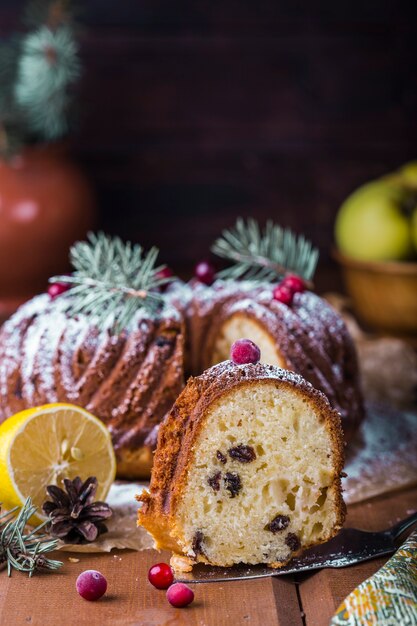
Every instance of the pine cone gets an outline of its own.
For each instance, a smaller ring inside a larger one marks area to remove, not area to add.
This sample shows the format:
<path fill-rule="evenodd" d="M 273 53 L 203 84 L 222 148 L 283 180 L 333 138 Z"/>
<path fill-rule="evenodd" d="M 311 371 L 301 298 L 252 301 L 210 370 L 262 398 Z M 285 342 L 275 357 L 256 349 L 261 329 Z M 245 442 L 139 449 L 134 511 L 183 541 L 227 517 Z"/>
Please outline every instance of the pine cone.
<path fill-rule="evenodd" d="M 65 490 L 53 485 L 49 485 L 46 490 L 52 501 L 45 501 L 42 508 L 44 513 L 49 516 L 50 520 L 46 528 L 52 537 L 58 538 L 67 543 L 74 544 L 92 542 L 102 533 L 107 532 L 107 528 L 103 520 L 108 519 L 112 514 L 112 510 L 106 502 L 93 502 L 98 484 L 96 477 L 90 477 L 83 483 L 79 476 L 72 481 L 68 479 L 64 479 Z"/>

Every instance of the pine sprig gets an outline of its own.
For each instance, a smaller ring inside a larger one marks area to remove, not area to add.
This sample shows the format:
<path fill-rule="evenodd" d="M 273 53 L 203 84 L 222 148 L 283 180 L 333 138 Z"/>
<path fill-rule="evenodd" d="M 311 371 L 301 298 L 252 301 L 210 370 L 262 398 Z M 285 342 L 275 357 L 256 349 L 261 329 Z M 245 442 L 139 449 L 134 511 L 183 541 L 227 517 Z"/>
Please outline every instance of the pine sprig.
<path fill-rule="evenodd" d="M 48 559 L 45 554 L 56 549 L 58 544 L 58 540 L 50 540 L 45 533 L 40 532 L 48 521 L 44 522 L 31 531 L 26 530 L 27 522 L 36 511 L 36 507 L 32 505 L 31 499 L 29 497 L 22 508 L 17 507 L 0 515 L 0 568 L 6 565 L 9 577 L 13 569 L 28 573 L 30 577 L 38 570 L 55 570 L 62 566 L 62 562 L 55 560 Z"/>
<path fill-rule="evenodd" d="M 25 21 L 30 28 L 25 32 L 12 35 L 9 41 L 2 42 L 0 48 L 0 153 L 9 156 L 18 151 L 23 145 L 59 139 L 68 132 L 72 125 L 74 109 L 74 87 L 81 73 L 81 65 L 78 52 L 78 46 L 73 18 L 74 10 L 70 0 L 33 0 L 28 7 L 29 18 Z"/>
<path fill-rule="evenodd" d="M 71 27 L 66 25 L 62 25 L 53 31 L 46 26 L 39 27 L 36 31 L 28 33 L 22 40 L 20 56 L 18 63 L 16 82 L 14 89 L 15 102 L 25 117 L 28 126 L 35 135 L 42 137 L 47 141 L 57 139 L 66 133 L 69 128 L 69 119 L 68 112 L 72 103 L 70 88 L 80 75 L 80 65 L 77 46 Z"/>
<path fill-rule="evenodd" d="M 308 283 L 312 280 L 317 264 L 319 254 L 317 249 L 301 235 L 297 236 L 290 229 L 284 229 L 268 220 L 263 232 L 255 219 L 248 219 L 246 222 L 240 217 L 233 228 L 224 230 L 221 237 L 216 240 L 211 249 L 217 256 L 233 262 L 234 264 L 218 273 L 218 278 L 231 279 L 245 279 L 257 282 L 270 282 L 282 279 L 286 274 L 294 273 L 302 277 Z"/>
<path fill-rule="evenodd" d="M 97 326 L 118 332 L 129 325 L 139 308 L 144 308 L 150 315 L 154 315 L 161 307 L 163 300 L 158 288 L 171 280 L 160 276 L 160 272 L 164 269 L 164 265 L 155 266 L 159 250 L 154 246 L 146 254 L 140 244 L 125 243 L 118 237 L 110 237 L 100 232 L 88 234 L 87 241 L 77 243 L 71 248 L 70 259 L 74 270 L 71 275 L 51 277 L 50 282 L 60 282 L 70 285 L 70 289 L 62 297 L 66 309 L 70 315 L 85 314 L 94 317 Z"/>

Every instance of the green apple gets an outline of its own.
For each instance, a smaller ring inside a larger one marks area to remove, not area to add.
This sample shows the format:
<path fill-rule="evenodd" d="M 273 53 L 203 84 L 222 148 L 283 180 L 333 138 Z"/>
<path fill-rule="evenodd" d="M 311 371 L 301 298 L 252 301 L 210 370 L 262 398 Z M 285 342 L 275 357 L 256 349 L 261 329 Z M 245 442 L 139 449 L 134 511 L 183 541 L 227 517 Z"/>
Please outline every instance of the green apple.
<path fill-rule="evenodd" d="M 404 185 L 414 188 L 417 188 L 417 161 L 414 161 L 407 163 L 401 167 L 398 173 Z"/>
<path fill-rule="evenodd" d="M 398 183 L 396 177 L 388 177 L 368 183 L 362 186 L 349 196 L 342 205 L 337 216 L 335 228 L 335 235 L 337 244 L 341 252 L 353 258 L 364 260 L 382 261 L 387 260 L 401 260 L 409 258 L 413 253 L 413 249 L 410 224 L 410 216 L 403 210 L 403 206 L 407 201 L 408 197 L 407 190 Z"/>
<path fill-rule="evenodd" d="M 415 251 L 417 254 L 417 207 L 416 207 L 413 212 L 411 219 L 411 234 Z"/>

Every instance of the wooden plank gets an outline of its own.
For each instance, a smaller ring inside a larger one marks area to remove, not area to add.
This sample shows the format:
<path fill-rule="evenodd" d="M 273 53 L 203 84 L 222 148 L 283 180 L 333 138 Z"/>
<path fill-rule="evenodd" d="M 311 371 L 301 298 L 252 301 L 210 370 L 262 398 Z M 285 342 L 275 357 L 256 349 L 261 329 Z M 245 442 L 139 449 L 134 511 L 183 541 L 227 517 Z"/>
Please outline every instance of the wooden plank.
<path fill-rule="evenodd" d="M 278 621 L 277 623 L 283 626 L 301 626 L 304 624 L 302 611 L 298 594 L 296 582 L 292 576 L 286 576 L 284 577 L 278 577 L 269 579 L 274 594 Z M 264 619 L 263 626 L 267 626 L 268 622 Z"/>
<path fill-rule="evenodd" d="M 387 559 L 377 559 L 350 568 L 329 570 L 323 570 L 315 574 L 300 577 L 300 595 L 303 609 L 305 613 L 307 626 L 328 626 L 329 620 L 345 597 L 359 584 L 378 570 Z M 382 530 L 394 524 L 417 509 L 417 489 L 413 488 L 396 494 L 376 498 L 368 502 L 362 503 L 349 507 L 346 525 L 353 526 L 369 530 Z"/>
<path fill-rule="evenodd" d="M 297 588 L 291 576 L 226 583 L 199 584 L 194 586 L 195 602 L 185 610 L 174 609 L 167 604 L 164 592 L 155 590 L 147 580 L 147 569 L 154 563 L 169 559 L 169 554 L 150 551 L 140 553 L 119 551 L 111 554 L 75 554 L 71 556 L 81 559 L 76 563 L 70 562 L 68 553 L 57 554 L 66 564 L 58 573 L 38 575 L 31 579 L 16 573 L 9 579 L 3 571 L 1 575 L 0 594 L 0 625 L 63 626 L 127 625 L 156 626 L 166 625 L 203 626 L 233 626 L 243 624 L 254 626 L 303 626 L 302 609 L 305 613 L 307 626 L 327 626 L 330 617 L 345 596 L 357 585 L 382 565 L 384 561 L 378 560 L 342 570 L 325 570 L 312 575 L 299 577 L 301 608 L 297 595 Z M 417 488 L 350 507 L 348 524 L 373 530 L 382 529 L 414 511 L 417 503 Z M 98 602 L 90 604 L 79 597 L 75 589 L 76 576 L 86 569 L 99 569 L 108 579 L 108 594 Z"/>
<path fill-rule="evenodd" d="M 107 555 L 71 555 L 80 559 L 79 563 L 68 562 L 68 554 L 61 553 L 58 557 L 65 559 L 65 566 L 57 574 L 36 576 L 29 581 L 25 576 L 15 573 L 11 579 L 2 576 L 2 592 L 6 597 L 0 608 L 0 624 L 9 625 L 30 624 L 34 626 L 53 626 L 94 625 L 125 625 L 158 626 L 175 624 L 181 626 L 231 626 L 248 623 L 252 626 L 286 626 L 285 616 L 299 611 L 294 586 L 280 581 L 277 586 L 271 579 L 229 583 L 224 584 L 214 583 L 194 586 L 195 600 L 191 607 L 181 610 L 170 607 L 165 597 L 165 592 L 154 589 L 147 580 L 147 571 L 151 564 L 169 559 L 169 555 L 149 551 L 141 553 L 123 552 Z M 76 576 L 86 569 L 99 569 L 108 580 L 108 593 L 98 602 L 87 602 L 79 597 L 75 589 Z M 284 615 L 283 621 L 277 614 L 276 594 L 281 595 L 278 609 L 280 615 Z M 293 621 L 294 626 L 302 622 Z M 294 603 L 293 607 L 288 606 L 290 602 Z M 283 608 L 284 600 L 287 606 Z"/>

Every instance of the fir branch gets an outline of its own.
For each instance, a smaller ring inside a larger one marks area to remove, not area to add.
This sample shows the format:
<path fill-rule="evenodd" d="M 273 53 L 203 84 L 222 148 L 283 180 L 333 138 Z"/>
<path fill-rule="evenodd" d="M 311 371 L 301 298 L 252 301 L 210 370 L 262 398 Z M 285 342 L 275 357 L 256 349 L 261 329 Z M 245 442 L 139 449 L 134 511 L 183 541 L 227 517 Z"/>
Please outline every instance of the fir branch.
<path fill-rule="evenodd" d="M 80 74 L 80 64 L 78 56 L 78 49 L 70 26 L 63 25 L 53 30 L 44 25 L 26 35 L 22 41 L 14 92 L 16 104 L 24 113 L 28 126 L 33 133 L 47 140 L 54 140 L 65 134 L 69 128 L 68 114 L 72 101 L 69 90 Z"/>
<path fill-rule="evenodd" d="M 73 21 L 74 9 L 70 0 L 34 0 L 29 6 L 30 18 L 26 21 L 30 26 L 28 33 L 11 35 L 9 41 L 0 43 L 0 123 L 2 130 L 0 153 L 9 156 L 19 150 L 22 145 L 29 143 L 56 140 L 67 133 L 72 123 L 74 108 L 73 87 L 80 75 L 81 69 Z"/>
<path fill-rule="evenodd" d="M 98 326 L 117 332 L 128 326 L 139 308 L 144 308 L 153 316 L 161 307 L 163 300 L 158 288 L 173 279 L 160 277 L 159 273 L 164 269 L 164 265 L 156 266 L 158 249 L 153 247 L 146 254 L 140 244 L 125 243 L 118 237 L 110 237 L 99 231 L 99 233 L 89 233 L 85 242 L 78 242 L 71 248 L 70 259 L 75 271 L 70 275 L 52 277 L 49 282 L 60 282 L 70 285 L 70 289 L 61 297 L 66 300 L 64 306 L 70 315 L 83 314 L 93 316 Z"/>
<path fill-rule="evenodd" d="M 13 86 L 15 82 L 17 67 L 17 60 L 19 48 L 19 42 L 13 37 L 9 42 L 0 43 L 0 155 L 4 155 L 7 157 L 18 151 L 23 141 L 26 130 L 24 121 L 20 109 L 16 105 L 13 93 Z"/>
<path fill-rule="evenodd" d="M 48 559 L 45 554 L 56 549 L 59 541 L 49 539 L 46 534 L 41 532 L 48 520 L 44 522 L 31 531 L 26 530 L 27 522 L 36 511 L 36 507 L 32 505 L 31 499 L 29 497 L 22 508 L 17 507 L 0 515 L 0 568 L 6 565 L 9 577 L 13 569 L 28 573 L 30 577 L 38 570 L 55 570 L 62 566 L 63 562 Z"/>
<path fill-rule="evenodd" d="M 310 285 L 317 265 L 319 250 L 302 236 L 298 236 L 288 229 L 284 229 L 269 220 L 262 232 L 259 225 L 254 219 L 244 220 L 240 217 L 233 228 L 224 230 L 221 237 L 216 240 L 211 249 L 217 256 L 231 261 L 235 264 L 223 270 L 216 275 L 220 278 L 229 279 L 246 279 L 258 282 L 270 282 L 280 280 L 289 273 L 294 273 L 300 276 Z"/>

